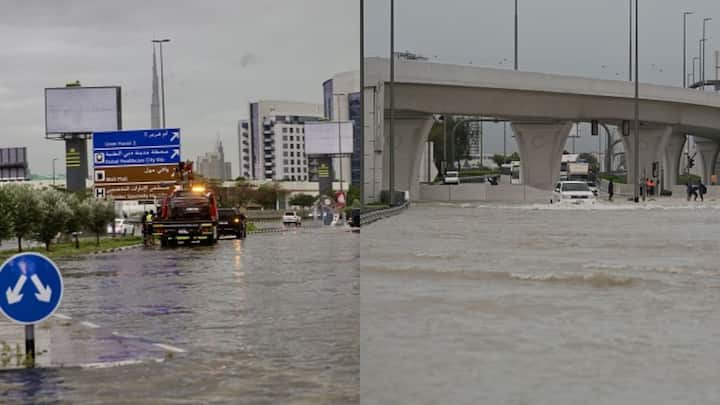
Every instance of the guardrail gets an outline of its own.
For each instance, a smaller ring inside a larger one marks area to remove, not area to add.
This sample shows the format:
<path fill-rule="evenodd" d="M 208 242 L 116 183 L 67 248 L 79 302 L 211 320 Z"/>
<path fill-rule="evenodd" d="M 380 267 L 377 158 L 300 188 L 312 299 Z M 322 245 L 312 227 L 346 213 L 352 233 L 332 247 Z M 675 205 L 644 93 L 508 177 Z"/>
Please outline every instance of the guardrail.
<path fill-rule="evenodd" d="M 360 218 L 360 222 L 361 226 L 369 224 L 379 220 L 399 214 L 409 207 L 409 201 L 405 201 L 402 205 L 394 207 L 383 209 L 376 210 L 362 214 L 361 214 Z"/>

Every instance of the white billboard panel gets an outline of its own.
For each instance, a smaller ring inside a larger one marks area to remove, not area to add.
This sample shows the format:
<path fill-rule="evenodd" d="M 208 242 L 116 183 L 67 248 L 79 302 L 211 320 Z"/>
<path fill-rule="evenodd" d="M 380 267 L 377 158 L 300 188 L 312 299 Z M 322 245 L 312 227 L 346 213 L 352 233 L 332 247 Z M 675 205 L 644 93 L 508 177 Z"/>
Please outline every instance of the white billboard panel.
<path fill-rule="evenodd" d="M 305 149 L 306 154 L 349 154 L 353 153 L 353 123 L 350 121 L 341 121 L 340 123 L 336 122 L 305 122 Z M 340 145 L 338 145 L 339 141 L 338 132 L 340 133 Z"/>
<path fill-rule="evenodd" d="M 88 133 L 104 131 L 115 131 L 120 129 L 120 87 L 67 87 L 63 88 L 45 88 L 45 112 L 46 134 L 79 133 Z"/>

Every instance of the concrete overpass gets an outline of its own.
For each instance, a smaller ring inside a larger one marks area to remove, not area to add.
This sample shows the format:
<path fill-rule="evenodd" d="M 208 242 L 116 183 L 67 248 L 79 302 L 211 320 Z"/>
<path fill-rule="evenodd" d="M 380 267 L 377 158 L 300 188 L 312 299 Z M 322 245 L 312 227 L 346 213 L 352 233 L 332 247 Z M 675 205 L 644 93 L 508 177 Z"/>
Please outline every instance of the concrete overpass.
<path fill-rule="evenodd" d="M 596 120 L 609 125 L 621 126 L 623 120 L 634 120 L 634 84 L 629 82 L 583 78 L 577 77 L 405 60 L 397 60 L 395 78 L 395 181 L 397 190 L 409 190 L 412 198 L 419 193 L 419 171 L 423 145 L 433 124 L 432 114 L 448 114 L 493 117 L 511 122 L 522 161 L 523 178 L 527 185 L 548 190 L 559 175 L 560 159 L 573 123 Z M 708 182 L 720 149 L 720 94 L 675 87 L 640 84 L 640 173 L 650 175 L 653 161 L 663 162 L 665 186 L 669 187 L 677 182 L 678 168 L 686 133 L 696 136 L 700 158 L 697 162 L 703 166 L 703 181 Z M 365 192 L 370 199 L 379 198 L 379 190 L 388 189 L 388 152 L 389 147 L 387 111 L 389 104 L 389 59 L 369 57 L 366 61 L 365 114 Z M 627 166 L 633 168 L 632 136 L 622 138 L 626 153 Z M 634 178 L 634 173 L 630 172 L 629 179 Z"/>

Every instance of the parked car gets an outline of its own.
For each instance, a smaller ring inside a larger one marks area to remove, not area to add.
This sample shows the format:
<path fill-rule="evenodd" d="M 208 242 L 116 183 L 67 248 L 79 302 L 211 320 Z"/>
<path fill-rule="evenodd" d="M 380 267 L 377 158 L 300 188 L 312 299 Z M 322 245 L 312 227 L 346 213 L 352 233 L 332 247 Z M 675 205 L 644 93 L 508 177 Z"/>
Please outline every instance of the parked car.
<path fill-rule="evenodd" d="M 135 225 L 131 223 L 126 219 L 122 218 L 116 218 L 114 221 L 114 234 L 113 231 L 113 224 L 108 224 L 107 229 L 107 234 L 112 235 L 133 235 L 135 230 Z"/>
<path fill-rule="evenodd" d="M 296 226 L 301 226 L 301 217 L 294 211 L 286 211 L 282 217 L 283 225 L 287 226 L 291 224 L 295 225 Z"/>
<path fill-rule="evenodd" d="M 245 237 L 245 229 L 246 223 L 245 218 L 236 208 L 218 208 L 218 236 L 224 236 L 231 235 L 238 239 L 241 239 Z"/>
<path fill-rule="evenodd" d="M 583 181 L 561 181 L 556 184 L 551 197 L 551 203 L 585 204 L 587 203 L 594 204 L 596 200 L 595 194 L 590 189 L 587 183 Z"/>
<path fill-rule="evenodd" d="M 460 179 L 459 172 L 457 171 L 447 171 L 443 179 L 443 183 L 446 184 L 460 184 Z"/>

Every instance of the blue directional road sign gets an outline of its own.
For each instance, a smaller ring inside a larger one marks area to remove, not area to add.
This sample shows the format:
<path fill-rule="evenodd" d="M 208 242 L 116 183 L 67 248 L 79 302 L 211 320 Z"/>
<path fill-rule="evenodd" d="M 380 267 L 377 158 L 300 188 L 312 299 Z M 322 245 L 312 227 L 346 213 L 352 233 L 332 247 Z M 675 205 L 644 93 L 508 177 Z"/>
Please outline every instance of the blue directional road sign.
<path fill-rule="evenodd" d="M 152 147 L 171 146 L 180 147 L 180 128 L 173 128 L 171 129 L 152 129 L 121 131 L 99 132 L 93 133 L 93 150 L 115 150 L 121 148 Z"/>
<path fill-rule="evenodd" d="M 108 150 L 100 150 L 96 149 L 94 152 L 94 163 L 95 167 L 110 167 L 140 165 L 175 164 L 180 163 L 180 146 L 162 146 L 160 147 L 143 147 L 128 149 L 128 148 Z"/>
<path fill-rule="evenodd" d="M 63 282 L 59 269 L 51 260 L 41 254 L 33 253 L 22 253 L 13 256 L 3 263 L 0 269 L 0 311 L 11 320 L 17 323 L 26 325 L 40 322 L 52 315 L 61 302 L 63 293 Z"/>

